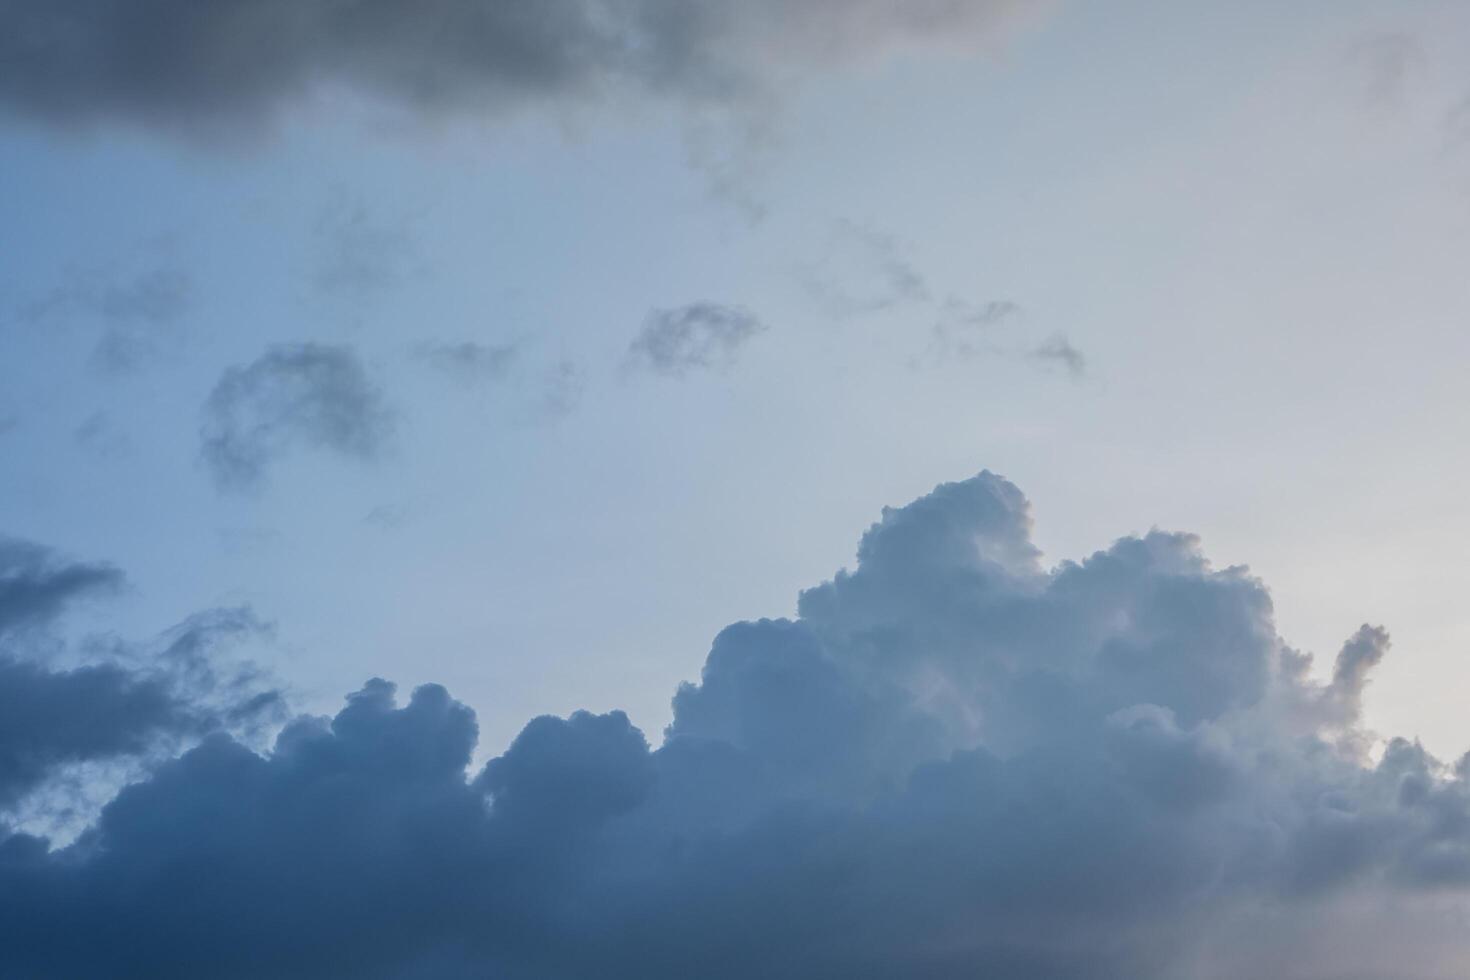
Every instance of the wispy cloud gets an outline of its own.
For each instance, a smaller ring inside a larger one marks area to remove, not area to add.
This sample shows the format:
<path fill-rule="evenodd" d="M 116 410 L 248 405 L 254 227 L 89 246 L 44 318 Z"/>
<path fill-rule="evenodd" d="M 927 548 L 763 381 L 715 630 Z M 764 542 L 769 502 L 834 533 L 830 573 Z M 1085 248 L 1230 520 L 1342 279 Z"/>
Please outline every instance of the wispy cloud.
<path fill-rule="evenodd" d="M 749 309 L 706 302 L 698 302 L 675 308 L 659 309 L 651 312 L 643 327 L 629 346 L 629 358 L 635 364 L 657 373 L 673 377 L 682 377 L 695 370 L 724 370 L 732 366 L 744 345 L 768 328 Z"/>
<path fill-rule="evenodd" d="M 295 448 L 321 449 L 347 458 L 370 459 L 378 454 L 392 430 L 394 418 L 380 389 L 372 381 L 357 354 L 350 347 L 303 344 L 274 346 L 248 365 L 231 367 L 222 374 L 204 406 L 205 421 L 201 431 L 201 454 L 218 486 L 224 489 L 246 489 L 258 486 L 273 462 Z"/>

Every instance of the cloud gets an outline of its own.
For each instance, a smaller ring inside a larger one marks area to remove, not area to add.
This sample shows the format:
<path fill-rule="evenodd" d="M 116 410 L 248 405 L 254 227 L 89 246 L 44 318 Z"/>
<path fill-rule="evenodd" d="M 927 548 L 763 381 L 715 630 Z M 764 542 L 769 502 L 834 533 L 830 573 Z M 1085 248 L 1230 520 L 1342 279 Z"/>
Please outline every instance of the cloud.
<path fill-rule="evenodd" d="M 654 310 L 628 348 L 630 360 L 657 373 L 680 378 L 693 370 L 708 369 L 723 370 L 731 366 L 746 343 L 768 328 L 746 308 L 699 302 L 676 308 Z"/>
<path fill-rule="evenodd" d="M 0 949 L 0 973 L 21 978 L 69 975 L 323 978 L 620 977 L 1128 978 L 1436 979 L 1457 975 L 1470 952 L 1459 924 L 1470 889 L 1470 760 L 1448 767 L 1408 740 L 1391 739 L 1373 762 L 1354 705 L 1388 638 L 1369 626 L 1350 637 L 1325 681 L 1276 632 L 1269 592 L 1244 567 L 1214 568 L 1192 535 L 1159 531 L 1123 539 L 1082 561 L 1046 566 L 1032 541 L 1029 503 L 1013 484 L 986 472 L 884 513 L 861 539 L 855 566 L 800 594 L 796 619 L 735 623 L 716 637 L 699 680 L 677 691 L 672 722 L 657 748 L 620 712 L 537 718 L 479 773 L 468 773 L 477 731 L 473 713 L 433 684 L 398 702 L 391 684 L 373 679 L 332 718 L 300 717 L 263 754 L 216 734 L 117 794 L 87 833 L 65 849 L 21 833 L 0 842 L 0 917 L 12 927 Z"/>
<path fill-rule="evenodd" d="M 513 343 L 493 345 L 470 341 L 462 341 L 457 343 L 431 342 L 420 344 L 413 352 L 418 359 L 460 382 L 470 384 L 504 379 L 522 354 L 521 345 Z"/>
<path fill-rule="evenodd" d="M 11 640 L 16 632 L 49 626 L 69 607 L 83 600 L 113 593 L 124 585 L 124 574 L 114 566 L 104 563 L 69 561 L 44 546 L 21 539 L 0 535 L 0 642 Z"/>
<path fill-rule="evenodd" d="M 1406 94 L 1418 77 L 1425 74 L 1429 66 L 1429 56 L 1422 43 L 1410 34 L 1386 33 L 1362 38 L 1350 47 L 1348 58 L 1365 104 L 1373 108 L 1402 109 Z"/>
<path fill-rule="evenodd" d="M 49 660 L 65 651 L 65 643 L 39 645 L 35 636 L 56 624 L 70 607 L 85 599 L 116 593 L 124 584 L 123 574 L 111 565 L 69 561 L 35 542 L 0 538 L 0 829 L 7 812 L 69 767 L 139 756 L 160 746 L 177 749 L 177 740 L 229 725 L 244 735 L 279 706 L 279 696 L 250 665 L 235 663 L 222 655 L 226 642 L 269 632 L 248 608 L 218 609 L 194 616 L 162 635 L 155 650 L 132 647 L 114 639 L 93 642 L 84 653 L 90 660 L 63 668 L 35 659 L 38 651 Z"/>
<path fill-rule="evenodd" d="M 1046 340 L 1031 351 L 1029 356 L 1044 363 L 1052 363 L 1062 366 L 1074 379 L 1083 377 L 1086 373 L 1087 363 L 1085 355 L 1060 334 Z"/>
<path fill-rule="evenodd" d="M 897 237 L 864 224 L 842 219 L 832 223 L 826 253 L 818 263 L 797 268 L 798 278 L 810 296 L 833 316 L 840 317 L 874 313 L 904 305 L 929 303 L 931 295 L 927 280 L 908 256 L 904 247 Z"/>
<path fill-rule="evenodd" d="M 100 322 L 104 326 L 93 354 L 93 362 L 107 371 L 120 372 L 135 370 L 182 343 L 181 323 L 196 301 L 193 276 L 174 267 L 157 267 L 126 277 L 109 276 L 97 271 L 74 271 L 50 290 L 23 303 L 16 311 L 16 319 L 25 324 L 49 324 L 81 316 Z"/>
<path fill-rule="evenodd" d="M 0 808 L 14 803 L 25 793 L 33 789 L 61 765 L 141 753 L 163 734 L 193 731 L 198 723 L 185 705 L 176 700 L 159 677 L 138 677 L 116 664 L 95 665 L 54 672 L 34 663 L 0 659 Z"/>
<path fill-rule="evenodd" d="M 106 412 L 99 410 L 88 416 L 73 431 L 73 439 L 76 444 L 99 458 L 114 458 L 125 456 L 132 451 L 132 444 L 127 435 L 118 428 Z"/>
<path fill-rule="evenodd" d="M 60 5 L 46 0 L 7 0 L 0 4 L 0 104 L 24 116 L 56 124 L 117 120 L 143 125 L 205 132 L 260 124 L 319 93 L 343 90 L 424 113 L 495 111 L 559 100 L 592 101 L 618 94 L 710 104 L 767 97 L 798 68 L 868 60 L 908 47 L 974 48 L 988 43 L 1036 4 L 1014 0 L 762 0 L 692 4 L 662 0 L 438 0 L 406 5 L 384 0 L 345 4 L 325 0 L 199 3 L 188 0 L 88 0 Z"/>
<path fill-rule="evenodd" d="M 260 483 L 271 463 L 296 447 L 321 449 L 351 458 L 372 459 L 387 441 L 393 420 L 381 391 L 372 383 L 362 363 L 352 348 L 309 343 L 274 346 L 250 364 L 226 369 L 206 401 L 201 453 L 218 486 L 225 489 L 252 488 Z"/>
<path fill-rule="evenodd" d="M 318 217 L 315 229 L 319 252 L 314 281 L 318 289 L 330 294 L 354 296 L 372 296 L 401 283 L 407 275 L 409 263 L 415 258 L 416 249 L 406 227 L 401 224 L 387 223 L 375 216 L 365 204 L 339 196 L 325 207 Z"/>

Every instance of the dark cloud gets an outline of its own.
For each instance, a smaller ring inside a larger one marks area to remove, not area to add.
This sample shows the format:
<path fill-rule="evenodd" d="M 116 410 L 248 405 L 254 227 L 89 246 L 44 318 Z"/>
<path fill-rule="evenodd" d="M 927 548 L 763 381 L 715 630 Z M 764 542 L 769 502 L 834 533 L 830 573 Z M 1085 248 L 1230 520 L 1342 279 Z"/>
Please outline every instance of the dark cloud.
<path fill-rule="evenodd" d="M 0 103 L 27 117 L 58 123 L 121 120 L 146 125 L 209 131 L 258 124 L 319 92 L 343 89 L 422 112 L 486 111 L 562 99 L 603 99 L 618 92 L 707 103 L 759 98 L 778 89 L 773 77 L 811 66 L 878 57 L 889 51 L 914 45 L 976 47 L 1035 4 L 1012 0 L 765 0 L 688 3 L 677 0 L 435 0 L 407 5 L 389 0 L 338 3 L 331 0 L 71 0 L 0 0 Z"/>
<path fill-rule="evenodd" d="M 0 808 L 13 804 L 62 765 L 139 754 L 162 735 L 196 731 L 200 722 L 159 677 L 140 677 L 114 663 L 53 672 L 37 664 L 0 658 Z"/>
<path fill-rule="evenodd" d="M 1087 363 L 1085 355 L 1062 336 L 1056 335 L 1048 339 L 1033 349 L 1030 353 L 1032 357 L 1042 362 L 1060 365 L 1074 378 L 1082 378 L 1087 372 Z"/>
<path fill-rule="evenodd" d="M 1372 626 L 1351 637 L 1325 681 L 1277 635 L 1269 593 L 1245 568 L 1213 568 L 1192 536 L 1158 531 L 1124 539 L 1084 560 L 1046 568 L 1031 540 L 1029 505 L 1014 485 L 986 472 L 884 513 L 862 538 L 855 567 L 800 595 L 797 619 L 734 624 L 717 637 L 698 683 L 681 687 L 663 743 L 654 749 L 621 712 L 538 718 L 478 774 L 467 773 L 477 733 L 473 713 L 430 684 L 399 704 L 389 683 L 372 680 L 333 718 L 298 718 L 264 755 L 217 734 L 116 795 L 91 829 L 65 849 L 19 833 L 0 843 L 0 973 L 23 980 L 53 976 L 301 978 L 809 977 L 1214 980 L 1244 976 L 1426 980 L 1456 975 L 1468 952 L 1457 913 L 1470 887 L 1470 760 L 1447 767 L 1410 741 L 1391 740 L 1376 763 L 1365 752 L 1355 704 L 1388 639 Z"/>
<path fill-rule="evenodd" d="M 374 457 L 385 443 L 392 426 L 392 416 L 379 389 L 372 382 L 356 353 L 348 347 L 307 344 L 275 346 L 250 364 L 226 369 L 205 404 L 205 422 L 201 432 L 203 458 L 220 488 L 250 488 L 260 483 L 268 467 L 280 456 L 297 447 L 321 449 L 362 460 Z"/>
<path fill-rule="evenodd" d="M 678 377 L 699 369 L 726 369 L 733 364 L 739 352 L 748 341 L 767 327 L 746 308 L 701 302 L 676 308 L 654 310 L 628 348 L 631 361 L 658 373 Z"/>
<path fill-rule="evenodd" d="M 161 637 L 155 650 L 133 649 L 114 640 L 98 641 L 87 653 L 93 660 L 62 669 L 30 658 L 37 648 L 30 635 L 56 623 L 68 608 L 83 599 L 114 593 L 124 584 L 122 573 L 108 564 L 70 562 L 43 546 L 14 539 L 0 539 L 0 828 L 6 811 L 67 767 L 139 756 L 165 742 L 176 748 L 178 740 L 227 725 L 245 735 L 279 706 L 279 696 L 253 668 L 220 657 L 226 642 L 268 631 L 248 609 L 217 609 L 190 618 Z M 44 646 L 48 656 L 65 647 Z"/>
<path fill-rule="evenodd" d="M 28 541 L 0 535 L 0 644 L 17 631 L 47 626 L 57 619 L 69 606 L 81 600 L 111 593 L 122 587 L 125 578 L 120 570 L 110 564 L 69 561 L 46 547 Z"/>

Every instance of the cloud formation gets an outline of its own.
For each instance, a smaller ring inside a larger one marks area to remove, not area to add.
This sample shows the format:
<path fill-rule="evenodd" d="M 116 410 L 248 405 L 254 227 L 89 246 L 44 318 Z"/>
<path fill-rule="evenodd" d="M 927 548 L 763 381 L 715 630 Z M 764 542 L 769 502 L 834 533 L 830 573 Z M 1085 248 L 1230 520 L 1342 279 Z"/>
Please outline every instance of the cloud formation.
<path fill-rule="evenodd" d="M 731 366 L 746 343 L 767 328 L 753 313 L 742 307 L 700 302 L 675 308 L 654 310 L 628 348 L 630 360 L 657 373 L 680 378 L 694 370 L 705 369 L 724 370 Z"/>
<path fill-rule="evenodd" d="M 1032 357 L 1042 362 L 1048 362 L 1062 366 L 1075 379 L 1086 375 L 1087 363 L 1085 355 L 1068 341 L 1064 336 L 1054 335 L 1037 346 L 1030 352 Z"/>
<path fill-rule="evenodd" d="M 70 561 L 44 546 L 26 540 L 0 535 L 0 642 L 12 640 L 17 632 L 49 626 L 71 605 L 82 600 L 112 593 L 123 587 L 124 577 L 120 569 L 105 563 Z"/>
<path fill-rule="evenodd" d="M 80 316 L 95 320 L 104 326 L 93 354 L 94 363 L 107 370 L 118 372 L 134 370 L 183 342 L 182 322 L 195 303 L 194 277 L 179 269 L 166 266 L 148 269 L 130 277 L 109 276 L 97 271 L 73 272 L 48 291 L 21 304 L 15 314 L 20 323 L 45 325 Z"/>
<path fill-rule="evenodd" d="M 264 685 L 255 670 L 220 656 L 226 641 L 260 635 L 268 630 L 247 608 L 217 609 L 191 617 L 164 635 L 157 651 L 134 650 L 116 641 L 94 644 L 92 660 L 61 668 L 49 661 L 66 648 L 64 642 L 38 643 L 70 607 L 85 599 L 116 593 L 125 582 L 122 573 L 111 565 L 70 561 L 38 543 L 0 538 L 0 828 L 5 828 L 7 811 L 68 767 L 115 761 L 144 754 L 160 746 L 177 749 L 178 740 L 227 726 L 244 733 L 281 705 L 278 693 Z"/>
<path fill-rule="evenodd" d="M 382 449 L 392 429 L 393 417 L 380 390 L 372 381 L 356 353 L 349 347 L 309 343 L 274 346 L 250 364 L 226 369 L 205 403 L 205 421 L 201 431 L 201 453 L 218 486 L 224 489 L 247 489 L 257 486 L 274 460 L 298 446 L 326 450 L 348 458 L 371 459 Z"/>
<path fill-rule="evenodd" d="M 415 244 L 405 224 L 387 222 L 375 215 L 364 203 L 339 195 L 326 206 L 319 215 L 314 228 L 319 251 L 314 279 L 317 289 L 329 294 L 362 297 L 374 296 L 401 283 L 407 276 L 409 266 L 416 254 Z"/>
<path fill-rule="evenodd" d="M 1460 927 L 1470 886 L 1470 761 L 1447 767 L 1410 742 L 1391 739 L 1375 762 L 1358 719 L 1366 680 L 1389 646 L 1383 630 L 1366 625 L 1347 641 L 1325 680 L 1276 634 L 1267 589 L 1243 568 L 1212 568 L 1192 535 L 1156 531 L 1049 569 L 1032 542 L 1029 503 L 1013 484 L 986 472 L 885 512 L 860 540 L 856 566 L 801 594 L 796 619 L 735 623 L 716 637 L 699 681 L 677 691 L 672 723 L 655 749 L 621 712 L 535 718 L 500 757 L 467 774 L 477 730 L 473 712 L 430 684 L 400 704 L 390 683 L 370 680 L 335 717 L 294 720 L 264 755 L 217 734 L 118 794 L 87 833 L 64 850 L 19 833 L 0 843 L 1 972 L 8 976 L 469 978 L 638 977 L 1110 978 L 1223 980 L 1242 976 L 1427 980 L 1460 975 L 1470 951 Z"/>
<path fill-rule="evenodd" d="M 903 305 L 928 303 L 932 295 L 925 277 L 908 255 L 905 246 L 896 236 L 864 224 L 842 219 L 832 222 L 826 252 L 818 263 L 797 267 L 797 276 L 805 291 L 832 316 L 842 318 L 892 309 Z"/>
<path fill-rule="evenodd" d="M 418 345 L 413 352 L 418 359 L 460 382 L 470 384 L 499 380 L 505 377 L 522 353 L 521 345 L 515 343 L 499 344 L 486 344 L 474 341 L 428 342 Z"/>
<path fill-rule="evenodd" d="M 591 100 L 621 94 L 721 103 L 770 93 L 770 77 L 801 67 L 869 59 L 910 46 L 971 47 L 988 42 L 1034 3 L 1011 0 L 722 0 L 693 4 L 672 0 L 442 0 L 408 4 L 379 0 L 343 4 L 329 0 L 233 0 L 204 4 L 186 0 L 85 0 L 60 4 L 45 0 L 0 0 L 0 104 L 24 116 L 57 123 L 121 120 L 145 125 L 205 130 L 261 122 L 319 92 L 342 89 L 425 113 L 498 110 L 554 100 Z"/>

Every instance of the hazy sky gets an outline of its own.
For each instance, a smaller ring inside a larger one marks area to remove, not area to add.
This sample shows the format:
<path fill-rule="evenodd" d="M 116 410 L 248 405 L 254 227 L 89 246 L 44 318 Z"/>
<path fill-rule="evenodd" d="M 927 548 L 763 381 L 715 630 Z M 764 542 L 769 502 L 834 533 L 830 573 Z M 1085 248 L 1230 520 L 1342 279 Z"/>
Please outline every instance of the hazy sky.
<path fill-rule="evenodd" d="M 960 614 L 939 602 L 952 568 L 910 555 L 950 547 L 937 531 L 874 558 L 871 582 L 798 617 L 825 658 L 853 657 L 908 696 L 947 677 L 936 742 L 884 728 L 860 781 L 819 752 L 812 763 L 843 807 L 955 750 L 1026 754 L 1032 736 L 1006 712 L 1031 697 L 940 656 L 1058 658 L 1102 617 L 1067 578 L 1149 547 L 1159 567 L 1222 591 L 1180 600 L 1147 629 L 1121 610 L 1114 625 L 1147 646 L 1269 659 L 1267 694 L 1215 667 L 1172 666 L 1158 689 L 1083 672 L 1112 719 L 1262 754 L 1324 724 L 1353 745 L 1359 776 L 1310 781 L 1315 798 L 1352 796 L 1413 742 L 1445 761 L 1469 750 L 1470 614 L 1463 599 L 1470 299 L 1470 8 L 1456 2 L 1124 3 L 880 0 L 342 3 L 0 0 L 0 531 L 0 633 L 13 689 L 91 671 L 143 670 L 173 720 L 35 760 L 7 759 L 0 719 L 0 802 L 24 830 L 74 836 L 123 779 L 144 779 L 134 803 L 178 776 L 164 761 L 218 728 L 265 754 L 287 716 L 332 713 L 370 678 L 442 686 L 477 715 L 479 736 L 443 750 L 477 773 L 537 715 L 623 711 L 657 751 L 665 726 L 738 745 L 710 671 L 676 716 L 670 700 L 728 623 L 798 615 L 797 595 L 851 567 L 863 529 L 942 484 L 1030 499 L 1034 529 L 1012 500 L 1003 534 L 969 509 L 947 529 L 1007 576 L 984 594 L 1086 606 L 1076 633 L 1017 625 L 1036 611 Z M 1426 922 L 1462 921 L 1470 843 L 1438 837 L 1458 871 L 1381 868 L 1299 914 L 1323 927 L 1311 954 L 1237 910 L 1205 940 L 1193 920 L 1143 950 L 1125 925 L 1069 910 L 1077 948 L 1046 947 L 1026 903 L 995 882 L 1038 878 L 1022 863 L 984 879 L 1021 909 L 1005 943 L 915 963 L 902 941 L 864 954 L 881 976 L 1219 976 L 1301 962 L 1298 977 L 1459 976 L 1469 953 Z M 627 975 L 637 924 L 600 925 L 624 937 L 564 957 L 445 941 L 382 952 L 384 976 L 528 976 Z M 523 738 L 463 790 L 502 795 L 562 749 Z M 1421 956 L 1365 966 L 1351 922 L 1396 920 Z M 1273 903 L 1319 894 L 1315 869 L 1372 849 L 1327 836 Z M 363 976 L 344 965 L 265 956 L 243 975 Z M 1406 912 L 1372 883 L 1417 875 L 1435 884 Z M 812 977 L 846 962 L 810 943 L 785 968 Z M 9 959 L 20 976 L 52 976 L 42 941 Z M 1276 769 L 1242 809 L 1300 795 Z M 146 953 L 138 976 L 217 975 Z M 641 975 L 675 975 L 699 956 L 670 948 Z M 936 657 L 899 683 L 874 664 Z M 1230 837 L 1221 868 L 1266 860 Z M 1234 722 L 1236 681 L 1265 722 Z M 880 816 L 840 832 L 893 842 Z M 1293 715 L 1297 687 L 1338 707 Z M 1428 761 L 1447 800 L 1470 790 Z M 1228 902 L 1270 876 L 1240 869 Z M 1145 825 L 1118 818 L 1112 855 Z M 222 632 L 239 641 L 233 653 L 200 653 Z M 623 764 L 591 752 L 579 774 Z M 131 705 L 154 695 L 118 674 Z M 904 628 L 876 629 L 890 600 Z M 583 897 L 626 885 L 611 871 Z M 1361 839 L 1396 838 L 1383 817 Z M 784 975 L 748 962 L 729 975 Z M 70 803 L 32 793 L 64 784 Z M 1259 938 L 1237 957 L 1231 935 Z"/>

